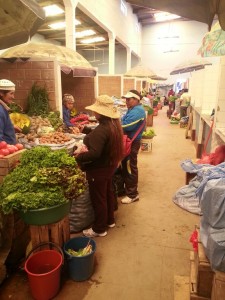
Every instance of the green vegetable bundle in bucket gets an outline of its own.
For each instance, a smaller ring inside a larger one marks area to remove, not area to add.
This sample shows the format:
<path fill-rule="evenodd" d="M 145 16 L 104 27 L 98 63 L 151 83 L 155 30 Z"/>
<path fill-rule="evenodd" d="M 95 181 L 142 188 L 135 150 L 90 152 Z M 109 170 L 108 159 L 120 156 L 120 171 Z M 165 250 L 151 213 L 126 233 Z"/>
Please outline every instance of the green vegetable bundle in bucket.
<path fill-rule="evenodd" d="M 91 277 L 93 273 L 94 269 L 94 256 L 96 249 L 96 244 L 94 240 L 87 237 L 77 237 L 70 239 L 64 246 L 64 252 L 67 259 L 68 267 L 69 274 L 70 278 L 76 281 L 84 281 Z"/>

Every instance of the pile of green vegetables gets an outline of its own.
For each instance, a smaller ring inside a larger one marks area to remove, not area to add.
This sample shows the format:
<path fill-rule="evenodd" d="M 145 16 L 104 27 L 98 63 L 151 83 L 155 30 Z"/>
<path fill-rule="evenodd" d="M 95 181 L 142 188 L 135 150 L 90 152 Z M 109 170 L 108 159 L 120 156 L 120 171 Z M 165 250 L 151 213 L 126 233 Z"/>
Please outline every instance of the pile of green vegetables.
<path fill-rule="evenodd" d="M 156 136 L 154 128 L 151 128 L 147 129 L 147 130 L 143 132 L 142 137 L 143 138 L 149 138 L 150 139 L 154 137 L 155 136 Z"/>
<path fill-rule="evenodd" d="M 5 177 L 3 182 L 0 187 L 0 206 L 5 214 L 11 213 L 14 210 L 25 211 L 33 209 L 48 208 L 57 205 L 65 203 L 68 201 L 75 199 L 85 191 L 85 177 L 78 167 L 75 158 L 68 155 L 65 149 L 52 151 L 49 147 L 43 146 L 38 146 L 24 152 L 21 157 L 19 165 L 10 173 Z"/>

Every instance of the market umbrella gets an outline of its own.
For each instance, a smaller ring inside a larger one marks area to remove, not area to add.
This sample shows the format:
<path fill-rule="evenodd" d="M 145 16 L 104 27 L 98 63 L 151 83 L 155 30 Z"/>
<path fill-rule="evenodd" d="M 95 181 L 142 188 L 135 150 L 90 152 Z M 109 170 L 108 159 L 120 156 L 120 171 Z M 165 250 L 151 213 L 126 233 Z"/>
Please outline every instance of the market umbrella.
<path fill-rule="evenodd" d="M 5 49 L 28 41 L 28 39 L 34 35 L 39 27 L 44 23 L 45 19 L 45 13 L 43 9 L 33 0 L 0 0 L 0 49 Z"/>
<path fill-rule="evenodd" d="M 225 30 L 225 0 L 157 0 L 159 1 L 151 0 L 126 0 L 128 3 L 144 7 L 148 7 L 154 9 L 171 13 L 176 14 L 182 17 L 194 20 L 208 24 L 209 30 L 210 30 L 215 15 L 218 15 L 219 22 L 223 30 Z"/>
<path fill-rule="evenodd" d="M 206 33 L 202 41 L 202 44 L 198 51 L 198 55 L 199 54 L 203 57 L 217 56 L 221 56 L 225 55 L 225 31 L 221 29 L 221 28 L 218 21 L 212 28 L 210 32 Z"/>
<path fill-rule="evenodd" d="M 145 66 L 141 65 L 138 65 L 134 67 L 127 71 L 124 75 L 124 76 L 131 77 L 147 78 L 151 78 L 151 76 L 156 75 L 152 70 Z"/>
<path fill-rule="evenodd" d="M 26 61 L 30 59 L 41 58 L 50 58 L 56 60 L 60 63 L 61 69 L 64 73 L 69 74 L 73 70 L 73 76 L 82 76 L 82 77 L 86 76 L 90 77 L 96 75 L 96 69 L 82 56 L 74 50 L 66 47 L 47 43 L 36 43 L 30 42 L 13 47 L 7 50 L 0 55 L 0 59 L 3 59 L 7 61 L 12 62 L 19 60 Z"/>
<path fill-rule="evenodd" d="M 199 70 L 205 68 L 206 65 L 210 65 L 213 64 L 205 60 L 193 60 L 191 61 L 187 61 L 183 63 L 176 66 L 170 73 L 170 75 L 174 75 L 177 74 L 190 72 Z"/>
<path fill-rule="evenodd" d="M 158 75 L 154 75 L 150 77 L 152 80 L 159 81 L 164 81 L 168 79 L 166 78 Z"/>

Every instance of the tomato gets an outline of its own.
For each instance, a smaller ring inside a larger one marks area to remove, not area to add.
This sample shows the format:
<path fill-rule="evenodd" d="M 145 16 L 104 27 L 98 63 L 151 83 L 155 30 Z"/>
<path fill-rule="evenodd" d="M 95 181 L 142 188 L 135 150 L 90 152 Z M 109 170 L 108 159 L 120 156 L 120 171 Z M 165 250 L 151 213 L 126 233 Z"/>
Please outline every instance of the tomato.
<path fill-rule="evenodd" d="M 18 143 L 14 146 L 19 150 L 22 150 L 24 147 L 22 144 Z"/>
<path fill-rule="evenodd" d="M 0 154 L 0 158 L 4 158 L 4 155 Z"/>
<path fill-rule="evenodd" d="M 5 148 L 0 150 L 0 154 L 6 156 L 10 154 L 9 150 Z"/>
<path fill-rule="evenodd" d="M 15 145 L 7 145 L 7 148 L 6 148 L 9 152 L 10 154 L 16 152 L 14 151 L 18 151 L 16 150 L 17 148 L 13 146 Z"/>
<path fill-rule="evenodd" d="M 0 144 L 0 149 L 3 149 L 7 147 L 7 143 L 5 141 L 1 141 Z"/>

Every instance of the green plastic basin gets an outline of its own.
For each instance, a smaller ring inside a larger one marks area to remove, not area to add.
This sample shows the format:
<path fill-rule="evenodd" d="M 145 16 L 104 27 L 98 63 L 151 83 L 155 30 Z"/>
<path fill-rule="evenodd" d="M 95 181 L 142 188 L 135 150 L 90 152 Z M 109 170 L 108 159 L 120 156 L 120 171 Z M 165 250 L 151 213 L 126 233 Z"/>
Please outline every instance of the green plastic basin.
<path fill-rule="evenodd" d="M 20 216 L 26 224 L 33 225 L 45 225 L 55 223 L 59 221 L 64 218 L 68 213 L 69 215 L 70 207 L 70 201 L 67 202 L 59 205 L 58 205 L 47 208 L 29 210 L 25 212 L 21 211 L 18 212 Z"/>

